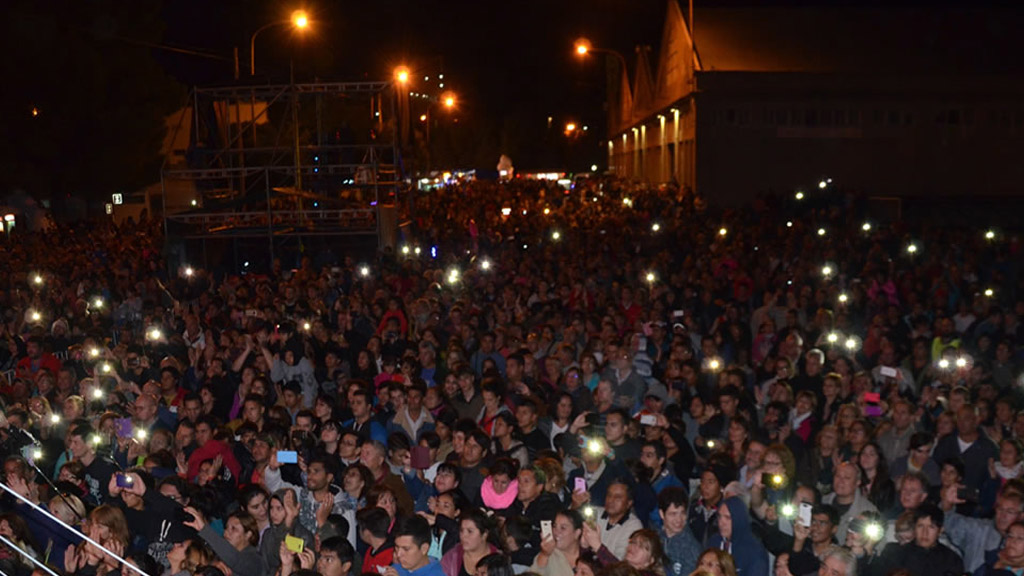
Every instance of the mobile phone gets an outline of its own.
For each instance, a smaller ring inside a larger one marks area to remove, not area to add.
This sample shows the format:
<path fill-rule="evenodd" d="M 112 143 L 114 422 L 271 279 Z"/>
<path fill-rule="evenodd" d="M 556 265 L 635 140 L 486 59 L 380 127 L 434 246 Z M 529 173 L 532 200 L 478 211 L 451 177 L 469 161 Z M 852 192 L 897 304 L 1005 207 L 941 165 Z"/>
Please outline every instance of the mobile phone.
<path fill-rule="evenodd" d="M 683 318 L 685 316 L 683 309 L 673 310 L 673 318 Z"/>
<path fill-rule="evenodd" d="M 279 464 L 297 464 L 297 460 L 298 454 L 296 451 L 282 451 L 277 451 L 276 456 Z"/>
<path fill-rule="evenodd" d="M 130 438 L 133 434 L 132 420 L 129 418 L 119 418 L 115 420 L 115 432 L 118 438 Z"/>
<path fill-rule="evenodd" d="M 957 498 L 969 502 L 977 502 L 979 499 L 979 490 L 966 487 L 962 487 L 957 489 Z"/>
<path fill-rule="evenodd" d="M 810 527 L 812 519 L 812 505 L 808 503 L 799 503 L 798 520 L 801 526 Z"/>
<path fill-rule="evenodd" d="M 656 425 L 657 419 L 655 415 L 649 414 L 642 414 L 640 417 L 640 425 L 652 426 Z"/>
<path fill-rule="evenodd" d="M 883 366 L 880 369 L 880 375 L 884 377 L 891 378 L 897 378 L 897 372 L 895 368 Z"/>
<path fill-rule="evenodd" d="M 780 474 L 762 473 L 761 480 L 762 485 L 768 488 L 777 489 L 785 486 L 785 477 Z"/>
<path fill-rule="evenodd" d="M 116 486 L 122 488 L 131 488 L 133 485 L 133 481 L 131 477 L 123 473 L 118 472 L 116 475 Z"/>
<path fill-rule="evenodd" d="M 552 520 L 540 520 L 541 536 L 542 541 L 547 538 L 552 537 Z"/>
<path fill-rule="evenodd" d="M 593 506 L 588 505 L 583 508 L 583 514 L 585 521 L 591 522 L 595 522 L 595 511 Z"/>
<path fill-rule="evenodd" d="M 574 482 L 574 491 L 577 492 L 584 493 L 587 491 L 587 487 L 585 478 L 581 477 L 577 477 Z"/>
<path fill-rule="evenodd" d="M 304 549 L 304 543 L 303 539 L 289 535 L 286 535 L 285 540 L 285 544 L 287 549 L 292 552 L 297 554 L 301 554 Z"/>

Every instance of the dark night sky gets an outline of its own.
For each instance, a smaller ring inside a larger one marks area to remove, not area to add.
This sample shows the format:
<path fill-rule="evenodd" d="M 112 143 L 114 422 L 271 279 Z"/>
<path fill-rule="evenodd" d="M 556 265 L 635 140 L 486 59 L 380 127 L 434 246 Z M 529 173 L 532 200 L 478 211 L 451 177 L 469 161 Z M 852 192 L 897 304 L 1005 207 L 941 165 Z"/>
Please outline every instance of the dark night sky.
<path fill-rule="evenodd" d="M 287 76 L 289 58 L 295 58 L 297 74 L 306 79 L 316 76 L 324 80 L 385 79 L 396 64 L 405 63 L 433 75 L 442 61 L 448 87 L 458 92 L 464 105 L 487 114 L 534 113 L 541 122 L 549 115 L 599 115 L 605 85 L 601 60 L 579 61 L 572 52 L 574 38 L 584 34 L 596 44 L 628 52 L 637 42 L 656 42 L 660 38 L 666 0 L 581 0 L 547 2 L 538 0 L 495 2 L 381 0 L 361 3 L 311 0 L 303 6 L 313 15 L 315 31 L 308 37 L 298 37 L 286 27 L 272 28 L 260 34 L 256 48 L 258 72 L 283 78 Z M 239 45 L 244 76 L 248 60 L 248 35 L 262 24 L 286 17 L 296 5 L 283 2 L 230 0 L 214 3 L 204 0 L 175 0 L 165 3 L 165 42 L 230 55 L 233 45 Z M 231 80 L 232 64 L 163 52 L 158 58 L 182 84 L 213 83 Z"/>
<path fill-rule="evenodd" d="M 313 19 L 312 31 L 300 36 L 284 25 L 265 30 L 257 40 L 257 82 L 288 81 L 289 62 L 294 62 L 297 81 L 388 80 L 396 64 L 410 65 L 417 82 L 444 69 L 446 88 L 456 92 L 466 131 L 475 126 L 482 132 L 460 143 L 462 150 L 478 143 L 479 152 L 470 163 L 491 164 L 510 142 L 519 142 L 518 153 L 533 153 L 532 168 L 547 169 L 565 165 L 575 153 L 579 168 L 600 160 L 606 82 L 605 56 L 576 57 L 572 41 L 586 35 L 594 45 L 619 50 L 633 66 L 632 50 L 639 44 L 652 44 L 656 56 L 668 0 L 300 0 L 137 0 L 129 5 L 121 0 L 5 0 L 6 20 L 0 22 L 0 43 L 10 57 L 0 62 L 0 73 L 10 84 L 0 95 L 0 111 L 14 113 L 6 142 L 0 142 L 0 186 L 56 191 L 90 189 L 99 195 L 114 186 L 130 189 L 152 182 L 163 117 L 184 104 L 184 95 L 163 74 L 173 77 L 183 88 L 233 83 L 232 49 L 237 46 L 243 83 L 248 81 L 249 35 L 264 24 L 287 19 L 294 9 L 306 9 Z M 894 0 L 696 0 L 698 40 L 701 8 L 757 6 L 927 6 L 1007 6 L 993 0 Z M 597 128 L 570 145 L 558 130 L 568 119 Z M 837 39 L 850 45 L 871 40 L 858 32 L 857 36 Z M 182 54 L 167 47 L 203 52 L 214 58 Z M 37 119 L 29 113 L 38 106 L 43 111 Z M 414 84 L 409 90 L 423 92 L 423 86 Z M 550 115 L 556 128 L 546 127 Z"/>

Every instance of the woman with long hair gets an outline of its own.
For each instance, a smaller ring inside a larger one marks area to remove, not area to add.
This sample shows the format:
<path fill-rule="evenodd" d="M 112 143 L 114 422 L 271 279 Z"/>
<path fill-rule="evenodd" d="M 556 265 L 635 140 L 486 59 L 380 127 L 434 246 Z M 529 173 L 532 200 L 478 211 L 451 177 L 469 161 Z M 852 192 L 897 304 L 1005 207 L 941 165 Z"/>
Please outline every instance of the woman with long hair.
<path fill-rule="evenodd" d="M 342 486 L 345 496 L 345 504 L 340 512 L 347 510 L 357 511 L 366 506 L 367 491 L 375 484 L 375 480 L 371 471 L 364 465 L 360 463 L 356 463 L 351 465 L 346 469 L 343 477 Z"/>
<path fill-rule="evenodd" d="M 127 550 L 131 537 L 124 514 L 119 508 L 107 505 L 102 505 L 92 510 L 88 517 L 88 536 L 114 554 L 123 557 Z M 92 544 L 84 541 L 76 547 L 69 547 L 65 553 L 65 568 L 67 572 L 82 575 L 102 574 L 116 569 L 120 566 L 104 552 Z"/>
<path fill-rule="evenodd" d="M 888 510 L 896 501 L 896 490 L 895 485 L 889 475 L 888 466 L 880 446 L 872 441 L 864 445 L 856 456 L 856 460 L 862 471 L 861 492 L 880 510 Z"/>
<path fill-rule="evenodd" d="M 520 437 L 517 420 L 511 412 L 499 412 L 495 417 L 492 425 L 493 453 L 498 458 L 506 457 L 518 462 L 519 467 L 527 466 L 529 459 L 528 449 L 522 441 Z"/>
<path fill-rule="evenodd" d="M 813 486 L 821 493 L 825 494 L 831 492 L 832 480 L 835 467 L 842 461 L 839 451 L 839 429 L 834 425 L 826 425 L 819 430 L 815 440 L 815 447 L 804 461 L 805 465 L 801 472 L 801 481 L 809 486 Z"/>
<path fill-rule="evenodd" d="M 33 558 L 38 558 L 37 549 L 31 532 L 24 518 L 13 512 L 6 512 L 0 515 L 0 534 L 15 545 L 20 550 L 13 550 L 7 544 L 0 545 L 0 566 L 4 566 L 4 572 L 8 574 L 18 574 L 31 572 L 33 566 L 32 562 L 25 557 L 25 553 Z"/>
<path fill-rule="evenodd" d="M 275 572 L 280 564 L 280 550 L 281 544 L 288 536 L 303 539 L 306 548 L 313 548 L 315 544 L 314 535 L 298 522 L 299 504 L 295 491 L 289 488 L 284 488 L 274 492 L 269 501 L 269 528 L 263 533 L 259 544 L 260 552 L 266 562 L 270 573 Z"/>
<path fill-rule="evenodd" d="M 495 378 L 489 378 L 484 380 L 481 386 L 481 396 L 483 401 L 483 405 L 477 418 L 480 428 L 492 435 L 494 422 L 499 413 L 510 412 L 504 401 L 504 394 L 503 385 L 499 379 Z"/>
<path fill-rule="evenodd" d="M 459 543 L 442 557 L 441 566 L 446 576 L 475 576 L 478 564 L 483 558 L 500 550 L 494 543 L 497 539 L 497 527 L 493 525 L 488 517 L 478 510 L 469 509 L 463 512 L 459 519 Z"/>
<path fill-rule="evenodd" d="M 550 411 L 551 429 L 549 438 L 552 442 L 557 435 L 569 431 L 570 428 L 576 415 L 576 410 L 574 401 L 572 395 L 567 392 L 562 392 L 555 394 L 554 404 Z"/>

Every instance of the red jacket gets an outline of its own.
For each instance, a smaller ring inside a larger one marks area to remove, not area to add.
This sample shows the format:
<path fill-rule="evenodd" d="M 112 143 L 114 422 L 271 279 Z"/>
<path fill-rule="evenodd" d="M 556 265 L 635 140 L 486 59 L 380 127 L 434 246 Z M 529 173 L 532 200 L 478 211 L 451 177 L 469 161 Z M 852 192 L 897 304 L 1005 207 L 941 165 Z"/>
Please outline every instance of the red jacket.
<path fill-rule="evenodd" d="M 41 368 L 48 369 L 55 378 L 62 366 L 60 361 L 52 354 L 48 353 L 43 353 L 34 365 L 30 357 L 26 357 L 21 359 L 16 366 L 16 375 L 20 378 L 26 378 L 34 380 Z"/>

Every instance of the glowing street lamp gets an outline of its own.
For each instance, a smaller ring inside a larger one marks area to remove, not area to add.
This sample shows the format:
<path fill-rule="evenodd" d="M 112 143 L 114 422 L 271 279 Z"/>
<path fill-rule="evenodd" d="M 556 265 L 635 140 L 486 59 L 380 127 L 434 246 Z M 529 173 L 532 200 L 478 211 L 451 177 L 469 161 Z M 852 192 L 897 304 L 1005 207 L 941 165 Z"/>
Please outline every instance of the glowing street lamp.
<path fill-rule="evenodd" d="M 445 108 L 450 110 L 454 108 L 456 104 L 456 98 L 454 94 L 450 92 L 447 92 L 441 95 L 441 101 Z"/>
<path fill-rule="evenodd" d="M 566 133 L 571 133 L 575 131 L 576 129 L 576 125 L 577 124 L 570 122 L 566 124 L 565 129 Z"/>
<path fill-rule="evenodd" d="M 602 53 L 609 54 L 617 58 L 622 68 L 624 74 L 628 68 L 624 57 L 618 52 L 614 50 L 594 47 L 590 41 L 586 38 L 582 37 L 577 39 L 574 45 L 575 49 L 574 50 L 579 57 L 584 57 L 591 53 Z"/>
<path fill-rule="evenodd" d="M 869 222 L 865 222 L 862 226 L 862 230 L 865 232 L 869 232 L 872 228 L 872 224 Z"/>
<path fill-rule="evenodd" d="M 995 231 L 990 229 L 990 230 L 986 231 L 985 236 L 986 239 L 992 241 L 990 240 L 994 240 L 996 235 Z"/>
<path fill-rule="evenodd" d="M 305 31 L 310 27 L 310 20 L 308 14 L 304 11 L 298 10 L 293 12 L 290 19 L 271 22 L 261 27 L 254 32 L 250 39 L 250 75 L 255 76 L 255 42 L 258 34 L 267 29 L 274 26 L 291 24 L 296 30 Z"/>
<path fill-rule="evenodd" d="M 400 84 L 404 85 L 408 83 L 410 78 L 410 73 L 409 69 L 405 66 L 400 66 L 395 68 L 394 75 L 395 80 Z"/>
<path fill-rule="evenodd" d="M 799 201 L 803 200 L 805 196 L 803 192 L 798 190 L 795 194 L 795 198 L 798 202 Z"/>

